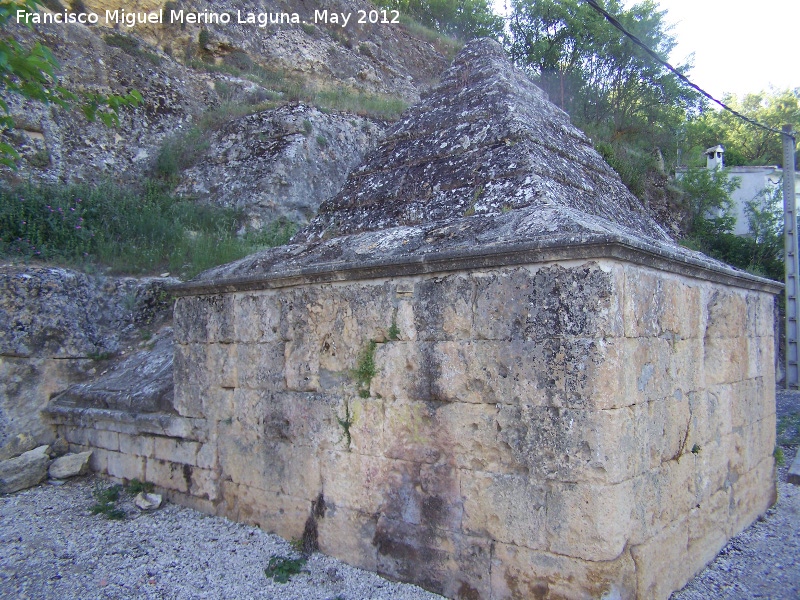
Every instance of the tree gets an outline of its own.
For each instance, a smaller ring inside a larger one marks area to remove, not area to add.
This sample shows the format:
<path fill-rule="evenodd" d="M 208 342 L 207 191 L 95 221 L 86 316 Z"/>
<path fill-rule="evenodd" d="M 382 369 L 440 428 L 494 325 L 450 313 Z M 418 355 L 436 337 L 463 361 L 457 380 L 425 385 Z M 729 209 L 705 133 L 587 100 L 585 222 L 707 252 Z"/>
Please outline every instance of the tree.
<path fill-rule="evenodd" d="M 680 186 L 684 194 L 684 201 L 689 224 L 684 228 L 688 237 L 700 240 L 726 233 L 732 233 L 734 229 L 736 220 L 732 212 L 733 206 L 731 195 L 740 185 L 740 180 L 736 178 L 729 178 L 724 169 L 711 170 L 704 168 L 694 168 L 688 170 L 680 180 Z"/>
<path fill-rule="evenodd" d="M 143 99 L 136 89 L 124 95 L 106 95 L 89 92 L 77 94 L 60 85 L 57 74 L 58 63 L 50 50 L 38 42 L 27 48 L 9 32 L 11 20 L 16 20 L 18 11 L 35 12 L 38 8 L 39 0 L 18 0 L 14 1 L 0 1 L 0 29 L 2 33 L 0 40 L 0 123 L 0 163 L 15 169 L 19 156 L 15 148 L 3 139 L 3 134 L 15 126 L 6 98 L 8 93 L 17 94 L 26 98 L 67 108 L 78 107 L 90 122 L 98 118 L 108 126 L 118 123 L 118 114 L 121 107 L 138 105 Z"/>
<path fill-rule="evenodd" d="M 479 37 L 495 37 L 503 32 L 503 20 L 493 13 L 489 0 L 384 0 L 380 4 L 386 8 L 399 10 L 403 14 L 411 17 L 423 25 L 465 41 L 471 39 Z"/>
<path fill-rule="evenodd" d="M 687 162 L 699 166 L 704 163 L 703 151 L 720 143 L 725 147 L 725 162 L 728 166 L 747 165 L 779 165 L 783 163 L 782 142 L 780 135 L 754 126 L 742 120 L 728 111 L 708 109 L 689 121 L 686 130 L 686 140 L 683 144 Z M 800 88 L 746 94 L 742 99 L 734 95 L 725 95 L 723 102 L 753 120 L 778 130 L 785 124 L 792 123 L 797 131 L 800 127 Z"/>
<path fill-rule="evenodd" d="M 510 52 L 515 62 L 527 68 L 553 101 L 569 113 L 578 124 L 610 142 L 621 137 L 635 138 L 644 135 L 656 141 L 666 137 L 673 140 L 684 119 L 686 108 L 698 105 L 698 95 L 611 25 L 584 0 L 513 0 Z M 604 7 L 646 45 L 666 59 L 676 43 L 665 20 L 666 11 L 659 10 L 654 0 L 645 0 L 625 10 L 620 0 L 607 0 Z M 679 71 L 686 72 L 690 65 L 678 66 Z"/>

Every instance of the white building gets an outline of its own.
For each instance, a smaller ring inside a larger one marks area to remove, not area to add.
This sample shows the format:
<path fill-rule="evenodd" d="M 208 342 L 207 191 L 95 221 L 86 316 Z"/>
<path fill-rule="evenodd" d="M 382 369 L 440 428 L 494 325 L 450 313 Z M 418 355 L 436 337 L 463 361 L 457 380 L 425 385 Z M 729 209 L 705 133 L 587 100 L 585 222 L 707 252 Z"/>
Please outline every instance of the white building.
<path fill-rule="evenodd" d="M 738 235 L 745 235 L 749 233 L 749 222 L 745 208 L 749 202 L 771 197 L 781 188 L 783 172 L 782 167 L 772 166 L 737 166 L 724 168 L 729 179 L 738 178 L 741 184 L 731 195 L 734 205 L 733 210 L 736 221 L 734 233 Z M 724 148 L 720 145 L 706 149 L 707 169 L 718 169 L 724 166 L 723 160 Z M 800 201 L 800 173 L 795 172 L 795 198 L 796 203 Z M 685 169 L 679 169 L 678 176 L 685 171 Z"/>

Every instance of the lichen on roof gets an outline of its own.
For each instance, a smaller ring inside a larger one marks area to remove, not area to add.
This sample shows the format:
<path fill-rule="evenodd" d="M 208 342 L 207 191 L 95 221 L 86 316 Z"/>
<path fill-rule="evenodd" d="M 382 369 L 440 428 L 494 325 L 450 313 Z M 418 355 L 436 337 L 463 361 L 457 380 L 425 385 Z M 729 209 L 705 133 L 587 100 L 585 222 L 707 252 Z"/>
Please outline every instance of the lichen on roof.
<path fill-rule="evenodd" d="M 488 218 L 516 210 L 535 211 L 554 206 L 574 209 L 626 227 L 636 235 L 667 241 L 667 235 L 591 145 L 587 137 L 569 121 L 569 116 L 547 100 L 544 94 L 525 74 L 510 63 L 501 45 L 490 38 L 471 42 L 461 51 L 439 85 L 403 116 L 376 150 L 348 178 L 342 192 L 321 206 L 318 216 L 296 236 L 295 241 L 312 241 L 356 233 L 437 222 L 465 217 Z"/>

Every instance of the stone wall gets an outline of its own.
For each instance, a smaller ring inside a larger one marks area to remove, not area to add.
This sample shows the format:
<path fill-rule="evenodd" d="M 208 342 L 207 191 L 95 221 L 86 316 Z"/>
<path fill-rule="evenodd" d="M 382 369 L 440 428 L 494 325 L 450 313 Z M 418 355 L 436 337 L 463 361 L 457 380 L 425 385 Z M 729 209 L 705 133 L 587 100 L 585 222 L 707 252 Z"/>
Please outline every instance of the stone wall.
<path fill-rule="evenodd" d="M 76 450 L 94 447 L 93 468 L 118 478 L 150 480 L 178 501 L 273 531 L 361 567 L 456 598 L 620 597 L 667 598 L 717 553 L 728 540 L 775 501 L 773 452 L 775 431 L 773 297 L 770 289 L 730 277 L 719 283 L 609 258 L 367 280 L 232 288 L 226 293 L 187 294 L 176 301 L 175 415 L 135 415 L 95 409 L 53 411 L 61 431 Z"/>

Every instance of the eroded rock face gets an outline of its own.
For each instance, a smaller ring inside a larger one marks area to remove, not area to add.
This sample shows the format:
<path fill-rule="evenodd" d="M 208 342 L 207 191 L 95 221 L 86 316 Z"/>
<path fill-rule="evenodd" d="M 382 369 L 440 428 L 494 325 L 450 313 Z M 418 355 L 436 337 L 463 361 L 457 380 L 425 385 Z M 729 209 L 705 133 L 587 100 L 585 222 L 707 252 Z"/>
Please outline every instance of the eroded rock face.
<path fill-rule="evenodd" d="M 47 25 L 28 30 L 20 25 L 13 32 L 27 44 L 38 40 L 52 49 L 61 67 L 62 82 L 67 89 L 123 94 L 135 89 L 141 92 L 145 101 L 135 110 L 122 110 L 119 127 L 110 128 L 86 121 L 78 111 L 67 111 L 11 96 L 7 99 L 17 126 L 9 135 L 23 157 L 18 171 L 0 170 L 0 176 L 7 181 L 82 182 L 95 183 L 102 180 L 131 181 L 151 173 L 160 148 L 167 138 L 190 127 L 204 112 L 223 107 L 227 101 L 237 105 L 254 105 L 267 99 L 282 101 L 282 97 L 266 85 L 226 72 L 209 72 L 184 66 L 194 61 L 228 65 L 233 55 L 241 57 L 250 65 L 262 65 L 279 77 L 284 73 L 312 88 L 341 86 L 354 91 L 385 94 L 413 101 L 436 79 L 447 64 L 443 56 L 428 43 L 414 38 L 398 26 L 329 26 L 272 25 L 265 27 L 237 24 L 235 16 L 229 25 L 190 25 L 170 24 L 113 29 L 105 26 Z M 198 1 L 184 10 L 224 12 L 296 11 L 311 21 L 319 3 L 302 1 L 288 9 L 280 3 L 239 1 L 232 3 Z M 83 5 L 105 18 L 105 10 L 134 10 L 130 3 L 87 0 Z M 356 1 L 345 0 L 326 5 L 325 9 L 354 12 L 373 7 Z M 136 10 L 162 10 L 164 3 L 147 0 L 137 3 Z M 129 51 L 105 42 L 107 35 L 118 35 Z M 249 169 L 230 165 L 229 170 L 237 169 L 237 181 L 247 180 Z M 199 45 L 201 29 L 209 36 L 205 48 Z M 237 189 L 225 190 L 223 202 Z"/>
<path fill-rule="evenodd" d="M 119 349 L 119 339 L 124 329 L 135 324 L 141 324 L 150 319 L 166 300 L 164 289 L 166 284 L 178 282 L 173 278 L 135 278 L 93 277 L 83 273 L 63 268 L 24 267 L 0 267 L 0 355 L 21 357 L 42 356 L 65 358 L 85 358 L 95 355 L 114 353 Z"/>
<path fill-rule="evenodd" d="M 3 178 L 10 181 L 31 179 L 50 183 L 65 182 L 131 181 L 151 168 L 164 139 L 206 109 L 219 101 L 209 76 L 194 73 L 166 56 L 157 64 L 150 63 L 107 45 L 100 36 L 108 30 L 78 26 L 43 26 L 33 33 L 21 28 L 20 36 L 31 42 L 38 40 L 52 49 L 62 68 L 63 84 L 69 89 L 94 91 L 101 93 L 127 94 L 131 89 L 139 90 L 146 99 L 138 109 L 121 111 L 119 127 L 106 127 L 99 122 L 91 123 L 76 111 L 68 111 L 22 99 L 14 94 L 8 98 L 16 125 L 11 134 L 24 159 L 17 172 L 3 171 Z"/>
<path fill-rule="evenodd" d="M 196 165 L 184 171 L 176 191 L 214 204 L 242 208 L 249 217 L 251 227 L 260 228 L 280 216 L 298 223 L 307 223 L 316 213 L 319 204 L 335 195 L 341 187 L 349 170 L 360 162 L 366 152 L 375 145 L 383 130 L 382 124 L 353 115 L 326 113 L 305 105 L 293 105 L 258 113 L 230 121 L 210 134 L 209 147 Z"/>
<path fill-rule="evenodd" d="M 120 352 L 126 336 L 135 332 L 137 327 L 148 326 L 170 303 L 164 289 L 165 283 L 176 283 L 176 279 L 154 278 L 139 279 L 131 278 L 94 277 L 64 268 L 26 267 L 0 267 L 0 445 L 18 433 L 27 433 L 40 442 L 50 443 L 54 438 L 54 430 L 41 419 L 40 412 L 53 395 L 96 374 L 104 361 Z"/>
<path fill-rule="evenodd" d="M 47 452 L 48 446 L 44 445 L 24 453 L 17 457 L 6 460 L 0 462 L 0 494 L 5 494 L 29 488 L 42 482 L 47 476 L 50 458 Z"/>

